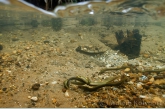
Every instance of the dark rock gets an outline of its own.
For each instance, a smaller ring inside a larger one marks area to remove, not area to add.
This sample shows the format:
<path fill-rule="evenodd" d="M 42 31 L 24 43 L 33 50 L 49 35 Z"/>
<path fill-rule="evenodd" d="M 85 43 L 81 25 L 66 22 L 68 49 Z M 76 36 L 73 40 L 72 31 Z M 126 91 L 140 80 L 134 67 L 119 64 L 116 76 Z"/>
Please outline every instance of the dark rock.
<path fill-rule="evenodd" d="M 6 88 L 2 88 L 3 91 L 6 91 L 8 89 Z"/>
<path fill-rule="evenodd" d="M 12 41 L 18 41 L 20 39 L 16 38 L 12 38 Z"/>
<path fill-rule="evenodd" d="M 142 85 L 142 87 L 148 90 L 150 87 L 151 86 L 146 85 Z"/>
<path fill-rule="evenodd" d="M 100 108 L 106 108 L 107 106 L 108 105 L 104 102 L 97 102 L 97 104 L 99 107 Z"/>
<path fill-rule="evenodd" d="M 157 85 L 157 87 L 161 89 L 165 89 L 165 84 L 161 84 L 163 85 Z"/>
<path fill-rule="evenodd" d="M 50 43 L 50 42 L 46 40 L 46 41 L 43 42 L 46 44 Z"/>
<path fill-rule="evenodd" d="M 38 90 L 40 86 L 40 84 L 38 83 L 36 83 L 32 85 L 32 89 L 34 90 Z"/>
<path fill-rule="evenodd" d="M 139 34 L 139 30 L 138 29 L 134 29 L 132 32 L 128 30 L 127 31 L 126 33 L 128 34 L 125 36 L 124 37 L 124 32 L 121 30 L 119 30 L 119 31 L 114 34 L 116 34 L 116 38 L 118 43 L 120 52 L 128 56 L 129 59 L 132 59 L 138 57 L 140 53 L 141 41 L 142 36 Z"/>
<path fill-rule="evenodd" d="M 161 79 L 165 78 L 163 75 L 157 75 L 159 76 L 155 76 L 154 79 L 156 80 L 157 79 Z"/>
<path fill-rule="evenodd" d="M 0 50 L 4 49 L 3 48 L 3 47 L 0 43 Z"/>
<path fill-rule="evenodd" d="M 64 93 L 65 93 L 67 89 L 63 88 L 62 91 Z"/>
<path fill-rule="evenodd" d="M 56 105 L 58 108 L 61 104 L 57 102 L 56 101 Z"/>

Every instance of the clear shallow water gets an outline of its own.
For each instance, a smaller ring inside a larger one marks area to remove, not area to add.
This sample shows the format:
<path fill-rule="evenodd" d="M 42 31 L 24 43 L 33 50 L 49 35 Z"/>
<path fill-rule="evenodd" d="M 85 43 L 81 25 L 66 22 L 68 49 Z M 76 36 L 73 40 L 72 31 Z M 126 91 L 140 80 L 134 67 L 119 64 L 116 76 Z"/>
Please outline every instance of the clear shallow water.
<path fill-rule="evenodd" d="M 149 103 L 157 102 L 150 107 L 165 107 L 162 101 L 165 101 L 162 95 L 164 95 L 164 89 L 155 88 L 143 89 L 137 89 L 136 86 L 142 83 L 139 81 L 140 75 L 143 77 L 150 79 L 152 77 L 164 75 L 164 72 L 158 73 L 153 72 L 151 73 L 145 72 L 144 76 L 142 72 L 128 73 L 133 79 L 121 87 L 108 87 L 95 93 L 85 92 L 74 87 L 69 90 L 70 98 L 66 97 L 62 91 L 63 87 L 63 81 L 71 77 L 79 75 L 81 76 L 93 78 L 95 80 L 101 80 L 116 75 L 120 75 L 124 70 L 113 71 L 109 74 L 97 75 L 102 67 L 113 67 L 120 66 L 124 63 L 128 63 L 136 66 L 139 71 L 146 69 L 160 69 L 164 67 L 165 58 L 164 33 L 165 35 L 164 10 L 164 0 L 157 1 L 149 0 L 144 1 L 140 0 L 135 1 L 131 0 L 115 0 L 117 1 L 91 2 L 84 2 L 76 4 L 71 4 L 64 7 L 58 6 L 54 11 L 50 12 L 44 11 L 45 12 L 35 11 L 42 9 L 34 8 L 30 8 L 17 2 L 11 1 L 11 5 L 0 4 L 0 77 L 1 79 L 0 94 L 2 94 L 1 103 L 2 107 L 93 107 L 99 107 L 97 104 L 97 100 L 104 102 L 105 96 L 101 96 L 108 94 L 109 103 L 113 102 L 116 103 L 115 99 L 111 101 L 109 98 L 113 98 L 114 92 L 115 90 L 115 98 L 119 98 L 127 97 L 123 103 L 131 102 L 133 96 L 122 87 L 128 87 L 132 92 L 137 93 L 135 100 L 136 99 L 143 101 L 141 97 L 152 98 L 150 99 L 144 99 Z M 125 37 L 132 35 L 127 33 L 127 29 L 132 32 L 134 29 L 138 29 L 141 36 L 142 36 L 139 56 L 133 59 L 129 59 L 126 55 L 119 52 L 120 51 L 116 45 L 120 44 L 123 41 L 127 42 L 137 40 L 129 36 L 128 40 L 116 40 L 116 32 L 123 31 Z M 80 46 L 84 46 L 84 50 L 94 47 L 94 52 L 108 50 L 104 54 L 97 56 L 89 56 L 75 50 Z M 31 87 L 35 83 L 41 84 L 40 90 L 32 91 Z M 119 107 L 149 107 L 148 105 L 140 106 L 142 105 L 116 105 Z M 159 84 L 164 84 L 164 78 L 160 81 L 158 80 L 152 85 Z M 36 102 L 30 100 L 31 97 L 35 97 L 37 96 L 39 100 Z M 118 101 L 122 103 L 122 98 Z M 2 91 L 7 89 L 6 93 Z M 153 98 L 155 101 L 150 102 Z"/>

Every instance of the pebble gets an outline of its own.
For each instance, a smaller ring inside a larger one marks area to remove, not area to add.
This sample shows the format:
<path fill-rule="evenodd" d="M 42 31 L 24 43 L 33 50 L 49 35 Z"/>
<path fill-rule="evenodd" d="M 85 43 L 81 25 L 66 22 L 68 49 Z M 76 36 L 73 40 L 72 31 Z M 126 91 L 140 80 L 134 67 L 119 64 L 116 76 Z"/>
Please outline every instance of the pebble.
<path fill-rule="evenodd" d="M 149 87 L 146 83 L 146 85 L 142 85 L 142 87 L 148 90 L 150 87 L 150 85 Z"/>
<path fill-rule="evenodd" d="M 154 77 L 155 81 L 157 79 L 163 79 L 165 77 L 162 75 L 163 76 L 159 75 Z"/>
<path fill-rule="evenodd" d="M 13 37 L 12 40 L 13 41 L 17 41 L 20 40 L 16 37 Z"/>
<path fill-rule="evenodd" d="M 124 74 L 128 77 L 130 77 L 130 75 L 128 74 Z"/>
<path fill-rule="evenodd" d="M 163 101 L 158 97 L 154 97 L 153 100 L 153 102 L 158 103 L 162 103 Z"/>
<path fill-rule="evenodd" d="M 31 48 L 27 46 L 26 48 L 25 46 L 25 50 L 29 50 Z"/>
<path fill-rule="evenodd" d="M 64 97 L 69 97 L 69 94 L 67 90 L 64 95 L 66 96 Z"/>
<path fill-rule="evenodd" d="M 33 97 L 29 96 L 28 95 L 28 99 L 31 99 Z"/>
<path fill-rule="evenodd" d="M 54 98 L 52 100 L 53 105 L 54 104 L 58 101 Z"/>
<path fill-rule="evenodd" d="M 130 68 L 127 68 L 123 71 L 126 72 L 130 72 Z"/>
<path fill-rule="evenodd" d="M 2 89 L 1 91 L 0 89 L 0 93 L 3 93 Z"/>
<path fill-rule="evenodd" d="M 67 91 L 64 87 L 62 90 L 63 94 L 64 93 Z"/>
<path fill-rule="evenodd" d="M 119 96 L 120 101 L 121 99 L 125 99 L 125 97 L 123 96 Z"/>
<path fill-rule="evenodd" d="M 32 89 L 34 90 L 38 90 L 40 86 L 40 84 L 38 83 L 36 83 L 32 85 Z"/>
<path fill-rule="evenodd" d="M 49 83 L 50 82 L 45 82 L 45 85 L 48 85 Z"/>
<path fill-rule="evenodd" d="M 18 52 L 15 50 L 14 49 L 13 54 L 16 54 Z"/>
<path fill-rule="evenodd" d="M 0 44 L 0 50 L 4 49 L 3 48 L 2 44 Z"/>
<path fill-rule="evenodd" d="M 3 91 L 6 91 L 8 89 L 6 88 L 2 88 Z"/>
<path fill-rule="evenodd" d="M 149 58 L 150 57 L 149 54 L 143 54 L 144 59 L 145 58 Z"/>
<path fill-rule="evenodd" d="M 147 85 L 152 85 L 153 83 L 154 82 L 150 82 L 150 81 L 145 84 Z"/>
<path fill-rule="evenodd" d="M 143 76 L 139 77 L 139 80 L 142 82 L 149 80 L 148 79 L 145 75 L 141 75 Z"/>
<path fill-rule="evenodd" d="M 38 98 L 36 97 L 31 97 L 31 100 L 34 101 L 38 101 Z"/>
<path fill-rule="evenodd" d="M 153 78 L 149 79 L 150 80 L 148 81 L 153 83 L 154 82 L 154 78 L 152 77 Z"/>
<path fill-rule="evenodd" d="M 155 89 L 151 88 L 147 91 L 152 94 L 156 94 L 157 91 Z"/>
<path fill-rule="evenodd" d="M 139 98 L 143 98 L 147 99 L 148 97 L 144 95 L 139 95 Z"/>
<path fill-rule="evenodd" d="M 158 85 L 159 88 L 164 89 L 165 89 L 165 85 L 161 84 L 163 85 Z"/>
<path fill-rule="evenodd" d="M 165 98 L 165 94 L 164 94 L 161 96 Z"/>
<path fill-rule="evenodd" d="M 134 84 L 134 82 L 133 81 L 129 81 L 128 84 Z"/>
<path fill-rule="evenodd" d="M 53 81 L 52 84 L 57 84 L 57 81 Z"/>
<path fill-rule="evenodd" d="M 137 89 L 143 89 L 142 83 L 137 83 Z"/>
<path fill-rule="evenodd" d="M 73 39 L 69 41 L 72 43 L 77 42 L 77 41 Z"/>
<path fill-rule="evenodd" d="M 47 40 L 46 40 L 45 39 L 44 44 L 47 44 L 51 42 Z"/>

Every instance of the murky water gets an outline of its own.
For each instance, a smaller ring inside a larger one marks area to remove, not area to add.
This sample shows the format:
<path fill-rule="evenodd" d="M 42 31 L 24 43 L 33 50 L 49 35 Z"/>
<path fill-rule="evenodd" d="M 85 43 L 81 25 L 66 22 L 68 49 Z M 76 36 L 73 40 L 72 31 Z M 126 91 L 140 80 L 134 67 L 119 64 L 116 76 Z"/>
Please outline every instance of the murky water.
<path fill-rule="evenodd" d="M 120 0 L 98 1 L 83 1 L 79 2 L 75 0 L 67 1 L 58 1 L 60 5 L 54 9 L 52 0 L 47 1 L 51 4 L 49 11 L 40 8 L 22 0 L 18 1 L 12 0 L 0 0 L 0 107 L 46 107 L 118 107 L 165 107 L 164 86 L 165 88 L 165 46 L 164 42 L 165 14 L 165 0 L 144 0 Z M 87 81 L 86 86 L 84 85 L 71 84 L 72 83 L 63 84 L 63 82 L 73 77 L 78 78 L 77 76 L 83 77 L 75 80 L 82 84 L 83 84 Z M 113 81 L 108 82 L 106 86 L 101 87 L 93 91 L 89 91 L 95 88 L 92 84 L 97 84 L 96 86 L 116 76 L 119 77 Z M 108 70 L 108 72 L 100 73 L 103 69 Z M 87 76 L 90 80 L 82 78 Z M 68 89 L 67 84 L 70 84 Z"/>

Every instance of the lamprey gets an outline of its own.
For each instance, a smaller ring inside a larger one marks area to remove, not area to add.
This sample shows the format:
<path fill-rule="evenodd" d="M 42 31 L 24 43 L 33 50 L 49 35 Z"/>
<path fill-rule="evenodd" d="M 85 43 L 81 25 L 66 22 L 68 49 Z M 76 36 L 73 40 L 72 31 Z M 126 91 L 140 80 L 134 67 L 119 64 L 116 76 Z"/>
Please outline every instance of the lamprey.
<path fill-rule="evenodd" d="M 77 76 L 78 77 L 72 77 L 65 81 L 64 82 L 64 86 L 67 90 L 69 87 L 71 79 L 72 80 L 80 81 L 78 82 L 82 84 L 82 85 L 87 84 L 89 84 L 89 79 Z"/>
<path fill-rule="evenodd" d="M 157 69 L 149 69 L 139 70 L 135 67 L 138 67 L 136 65 L 132 66 L 134 65 L 124 64 L 121 66 L 115 67 L 100 69 L 102 70 L 98 73 L 101 74 L 107 71 L 112 70 L 118 70 L 128 68 L 130 68 L 132 72 L 138 72 L 136 71 L 144 73 L 145 72 L 160 72 L 165 71 L 165 67 Z"/>
<path fill-rule="evenodd" d="M 98 73 L 101 74 L 109 70 L 117 70 L 126 68 L 131 67 L 129 65 L 125 64 L 121 65 L 123 66 L 114 67 L 101 69 L 102 70 Z"/>
<path fill-rule="evenodd" d="M 93 87 L 85 86 L 80 86 L 78 87 L 88 91 L 94 91 L 102 87 L 109 86 L 118 86 L 125 82 L 127 78 L 124 74 L 122 77 L 121 75 L 121 80 L 116 82 L 110 81 L 104 84 L 98 85 Z"/>
<path fill-rule="evenodd" d="M 67 90 L 69 88 L 70 84 L 71 83 L 77 85 L 79 85 L 79 88 L 83 88 L 85 90 L 89 91 L 93 91 L 98 89 L 102 87 L 109 86 L 116 86 L 121 84 L 126 80 L 126 76 L 124 75 L 122 75 L 120 79 L 120 81 L 116 81 L 114 83 L 114 79 L 115 80 L 120 77 L 118 76 L 116 76 L 112 77 L 105 81 L 101 82 L 92 82 L 88 79 L 90 78 L 78 77 L 72 77 L 65 81 L 64 82 L 64 86 Z M 86 85 L 88 86 L 83 86 Z M 76 81 L 73 81 L 74 80 Z"/>

